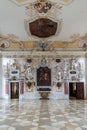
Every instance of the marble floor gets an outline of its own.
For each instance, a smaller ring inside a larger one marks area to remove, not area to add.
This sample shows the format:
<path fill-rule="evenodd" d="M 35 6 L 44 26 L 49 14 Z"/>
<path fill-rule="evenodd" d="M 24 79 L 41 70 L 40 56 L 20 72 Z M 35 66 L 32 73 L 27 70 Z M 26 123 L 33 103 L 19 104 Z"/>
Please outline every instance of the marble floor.
<path fill-rule="evenodd" d="M 0 100 L 0 130 L 87 130 L 87 100 Z"/>

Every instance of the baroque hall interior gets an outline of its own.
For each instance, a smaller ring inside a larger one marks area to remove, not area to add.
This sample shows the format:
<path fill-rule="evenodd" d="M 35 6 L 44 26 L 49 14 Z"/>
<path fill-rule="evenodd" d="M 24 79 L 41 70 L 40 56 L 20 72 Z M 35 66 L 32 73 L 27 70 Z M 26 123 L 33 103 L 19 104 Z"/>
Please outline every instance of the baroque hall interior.
<path fill-rule="evenodd" d="M 87 66 L 87 9 L 87 0 L 24 0 L 1 0 L 0 9 L 0 130 L 87 130 Z"/>

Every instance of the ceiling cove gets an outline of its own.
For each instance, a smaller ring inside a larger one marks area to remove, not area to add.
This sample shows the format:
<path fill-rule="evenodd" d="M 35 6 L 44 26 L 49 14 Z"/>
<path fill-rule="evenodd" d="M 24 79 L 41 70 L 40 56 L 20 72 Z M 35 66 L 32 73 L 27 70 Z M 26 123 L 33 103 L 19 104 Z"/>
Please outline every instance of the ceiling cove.
<path fill-rule="evenodd" d="M 10 1 L 17 5 L 18 6 L 24 6 L 30 3 L 36 2 L 37 1 L 35 0 L 8 0 Z M 75 0 L 55 0 L 53 1 L 64 5 L 65 5 L 69 4 Z M 44 2 L 48 0 L 46 0 L 38 0 L 37 2 Z"/>

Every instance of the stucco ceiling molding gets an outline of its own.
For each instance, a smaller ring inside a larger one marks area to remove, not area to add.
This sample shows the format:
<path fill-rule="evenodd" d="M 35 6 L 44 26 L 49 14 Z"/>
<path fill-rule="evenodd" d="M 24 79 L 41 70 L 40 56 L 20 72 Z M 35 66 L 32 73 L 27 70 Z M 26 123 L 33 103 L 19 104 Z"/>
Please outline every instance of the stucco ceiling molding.
<path fill-rule="evenodd" d="M 83 49 L 87 50 L 87 39 L 81 39 L 83 40 L 79 40 L 78 45 L 80 48 L 85 48 Z"/>
<path fill-rule="evenodd" d="M 75 34 L 72 36 L 71 37 L 72 42 L 75 43 L 73 42 L 77 41 L 77 44 L 79 48 L 86 48 L 87 46 L 87 34 L 86 32 L 84 36 L 80 36 L 80 34 L 78 33 L 76 34 Z"/>
<path fill-rule="evenodd" d="M 44 2 L 48 0 L 37 0 L 39 1 L 33 0 L 8 0 L 10 1 L 17 5 L 18 6 L 23 6 L 33 2 Z M 53 0 L 56 2 L 60 3 L 64 5 L 67 5 L 74 1 L 75 0 Z"/>
<path fill-rule="evenodd" d="M 45 16 L 49 15 L 50 12 L 51 14 L 51 9 L 52 11 L 55 7 L 55 6 L 57 3 L 47 0 L 43 1 L 36 1 L 26 6 L 26 10 L 28 15 L 32 14 L 33 15 L 35 13 L 40 16 Z M 30 14 L 30 12 L 31 12 L 31 13 Z"/>
<path fill-rule="evenodd" d="M 25 12 L 30 18 L 33 17 L 37 16 L 38 17 L 49 17 L 47 16 L 53 17 L 57 19 L 59 19 L 59 16 L 60 18 L 62 13 L 61 12 L 62 7 L 61 4 L 57 3 L 58 2 L 54 2 L 47 0 L 43 1 L 45 2 L 40 1 L 36 1 L 27 5 L 25 8 L 26 9 Z"/>
<path fill-rule="evenodd" d="M 28 0 L 8 0 L 10 1 L 18 6 L 24 6 L 30 3 L 32 1 Z"/>
<path fill-rule="evenodd" d="M 3 58 L 27 58 L 31 57 L 32 58 L 36 58 L 36 59 L 43 56 L 49 58 L 53 58 L 53 59 L 57 58 L 55 59 L 60 58 L 75 58 L 78 57 L 76 58 L 81 57 L 85 57 L 85 56 L 87 52 L 83 51 L 60 51 L 62 52 L 58 51 L 54 50 L 55 51 L 31 51 L 33 52 L 29 51 L 21 51 L 17 50 L 19 51 L 15 50 L 17 51 L 2 51 L 1 54 Z"/>
<path fill-rule="evenodd" d="M 23 41 L 20 41 L 18 37 L 13 34 L 4 35 L 0 34 L 0 48 L 6 49 L 4 48 L 10 48 L 11 43 L 19 44 L 20 48 L 20 49 L 24 50 L 24 45 Z"/>
<path fill-rule="evenodd" d="M 9 41 L 5 39 L 1 39 L 0 42 L 0 48 L 3 48 L 4 49 L 9 47 Z"/>
<path fill-rule="evenodd" d="M 60 0 L 59 2 L 63 5 L 67 5 L 71 4 L 74 0 Z"/>

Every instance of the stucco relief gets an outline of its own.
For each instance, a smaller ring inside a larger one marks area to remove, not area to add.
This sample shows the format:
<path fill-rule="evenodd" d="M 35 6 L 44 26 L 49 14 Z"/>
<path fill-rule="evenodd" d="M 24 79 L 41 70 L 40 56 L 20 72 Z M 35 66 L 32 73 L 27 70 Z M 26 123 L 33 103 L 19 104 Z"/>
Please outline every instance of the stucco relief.
<path fill-rule="evenodd" d="M 63 82 L 65 80 L 71 80 L 73 79 L 70 79 L 69 74 L 69 70 L 77 72 L 76 73 L 76 77 L 77 75 L 76 79 L 73 80 L 78 80 L 79 80 L 83 78 L 83 61 L 79 61 L 81 60 L 78 58 L 71 59 L 67 58 L 65 59 L 61 59 L 59 63 L 57 62 L 55 62 L 54 73 L 54 77 L 53 78 L 54 80 L 52 81 L 57 82 Z"/>
<path fill-rule="evenodd" d="M 53 2 L 48 0 L 43 0 L 45 1 L 36 1 L 32 3 L 27 5 L 26 8 L 26 14 L 30 16 L 36 16 L 34 15 L 43 16 L 41 17 L 46 16 L 53 14 L 54 12 L 54 15 L 56 11 L 59 12 L 61 12 L 59 10 L 63 7 L 61 5 L 56 3 L 57 2 Z"/>
<path fill-rule="evenodd" d="M 7 49 L 11 47 L 12 45 L 12 43 L 14 43 L 16 47 L 17 46 L 19 45 L 19 48 L 22 50 L 24 50 L 24 42 L 19 39 L 19 37 L 17 37 L 17 36 L 13 34 L 9 34 L 5 35 L 0 34 L 0 48 L 3 49 Z"/>
<path fill-rule="evenodd" d="M 18 6 L 24 6 L 25 4 L 25 6 L 30 3 L 33 2 L 37 3 L 35 2 L 39 3 L 40 2 L 47 2 L 47 0 L 8 0 L 10 1 L 17 5 Z M 70 3 L 74 1 L 75 0 L 55 0 L 53 1 L 58 2 L 64 5 L 70 4 Z"/>
<path fill-rule="evenodd" d="M 59 88 L 61 88 L 60 85 L 63 86 L 60 84 L 58 84 L 58 82 L 62 83 L 66 81 L 82 81 L 84 78 L 84 74 L 83 76 L 84 70 L 84 62 L 83 58 L 59 58 L 59 59 L 55 57 L 54 58 L 52 57 L 44 57 L 46 56 L 42 57 L 41 56 L 37 57 L 33 57 L 30 59 L 31 58 L 26 59 L 28 58 L 12 58 L 8 59 L 10 58 L 3 59 L 3 67 L 4 77 L 5 79 L 9 79 L 10 77 L 10 71 L 13 70 L 19 70 L 19 77 L 23 79 L 24 79 L 25 85 L 25 91 L 32 91 L 36 89 L 37 85 L 37 80 L 36 73 L 38 68 L 41 67 L 49 67 L 51 70 L 51 86 L 55 86 L 57 90 L 58 88 L 58 91 L 62 89 Z M 72 73 L 74 73 L 75 71 L 76 75 Z M 75 75 L 75 79 L 74 77 Z"/>
<path fill-rule="evenodd" d="M 0 41 L 0 48 L 4 49 L 9 47 L 9 43 L 10 44 L 8 40 L 2 39 Z"/>
<path fill-rule="evenodd" d="M 25 26 L 26 32 L 27 30 L 28 35 L 34 38 L 48 38 L 50 35 L 51 37 L 55 35 L 55 36 L 58 35 L 61 30 L 62 26 L 62 18 L 59 17 L 60 11 L 62 7 L 62 6 L 54 2 L 48 1 L 44 0 L 46 1 L 37 1 L 32 3 L 27 6 L 26 7 L 26 13 L 29 17 L 29 18 L 24 20 Z M 52 30 L 51 32 L 51 29 L 54 30 L 55 27 L 56 29 L 55 33 L 54 33 L 53 32 Z M 45 33 L 42 35 L 40 34 Z M 33 23 L 33 27 L 32 25 Z M 52 35 L 51 33 L 53 33 Z M 44 36 L 45 35 L 47 36 Z"/>

